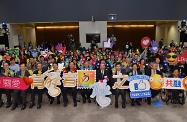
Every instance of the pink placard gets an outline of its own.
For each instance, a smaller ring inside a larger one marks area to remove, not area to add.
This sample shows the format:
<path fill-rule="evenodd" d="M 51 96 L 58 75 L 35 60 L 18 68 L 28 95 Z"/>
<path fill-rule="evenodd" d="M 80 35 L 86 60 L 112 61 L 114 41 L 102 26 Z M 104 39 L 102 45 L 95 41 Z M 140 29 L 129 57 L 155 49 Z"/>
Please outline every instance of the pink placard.
<path fill-rule="evenodd" d="M 20 90 L 24 90 L 28 89 L 29 85 L 26 85 L 23 79 L 24 78 L 20 78 L 6 77 L 0 77 L 0 88 L 5 89 L 9 89 Z"/>

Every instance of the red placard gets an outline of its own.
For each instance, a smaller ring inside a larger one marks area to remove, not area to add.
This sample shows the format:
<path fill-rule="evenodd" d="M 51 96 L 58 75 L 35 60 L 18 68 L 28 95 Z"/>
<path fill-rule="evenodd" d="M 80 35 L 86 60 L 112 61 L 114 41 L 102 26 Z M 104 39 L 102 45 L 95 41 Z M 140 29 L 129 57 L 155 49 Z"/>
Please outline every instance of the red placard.
<path fill-rule="evenodd" d="M 183 55 L 178 54 L 177 56 L 178 60 L 179 63 L 180 61 L 180 64 L 185 64 L 187 59 L 187 50 L 186 50 L 181 54 Z"/>
<path fill-rule="evenodd" d="M 141 46 L 145 48 L 149 47 L 150 43 L 151 43 L 151 39 L 150 38 L 146 36 L 147 37 L 143 37 L 141 41 Z"/>
<path fill-rule="evenodd" d="M 0 88 L 5 89 L 9 89 L 20 90 L 24 90 L 28 89 L 29 85 L 26 85 L 23 79 L 24 78 L 20 78 L 6 77 L 0 77 Z"/>

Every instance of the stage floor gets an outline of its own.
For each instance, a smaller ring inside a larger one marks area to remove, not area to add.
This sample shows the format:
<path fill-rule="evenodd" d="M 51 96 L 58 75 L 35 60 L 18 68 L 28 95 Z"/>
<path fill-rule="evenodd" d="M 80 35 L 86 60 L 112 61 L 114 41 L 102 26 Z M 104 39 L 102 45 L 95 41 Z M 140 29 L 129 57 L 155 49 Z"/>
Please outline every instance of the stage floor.
<path fill-rule="evenodd" d="M 114 108 L 114 105 L 110 105 L 109 107 L 103 109 L 99 107 L 92 101 L 92 103 L 85 103 L 84 106 L 82 102 L 78 102 L 78 106 L 77 107 L 73 107 L 72 101 L 73 100 L 69 99 L 69 103 L 67 107 L 63 107 L 63 104 L 57 105 L 55 100 L 52 105 L 47 104 L 47 100 L 43 101 L 42 108 L 38 110 L 35 105 L 33 109 L 29 109 L 27 104 L 27 108 L 23 111 L 20 110 L 20 105 L 16 110 L 12 111 L 11 112 L 11 108 L 5 108 L 5 104 L 1 109 L 0 107 L 0 122 L 147 122 L 145 121 L 152 122 L 186 122 L 187 118 L 187 105 L 175 105 L 171 104 L 169 105 L 163 104 L 165 105 L 161 107 L 157 107 L 153 105 L 147 105 L 146 103 L 142 103 L 142 106 L 139 106 L 131 107 L 129 102 L 129 100 L 126 108 L 122 109 L 120 103 L 118 109 Z"/>

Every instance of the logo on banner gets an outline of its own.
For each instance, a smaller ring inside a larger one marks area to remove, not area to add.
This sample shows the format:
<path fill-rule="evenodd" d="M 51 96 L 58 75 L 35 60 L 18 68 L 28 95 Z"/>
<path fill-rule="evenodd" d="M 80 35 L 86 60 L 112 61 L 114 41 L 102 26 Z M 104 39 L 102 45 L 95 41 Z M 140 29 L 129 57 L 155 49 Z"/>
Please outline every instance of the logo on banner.
<path fill-rule="evenodd" d="M 149 76 L 143 75 L 134 75 L 136 76 L 132 76 L 128 78 L 130 91 L 131 91 L 130 93 L 130 97 L 133 98 L 140 98 L 151 97 L 150 85 L 148 81 L 149 80 Z"/>
<path fill-rule="evenodd" d="M 141 41 L 141 46 L 145 48 L 149 47 L 150 43 L 151 43 L 151 39 L 150 38 L 146 36 L 147 37 L 143 37 Z"/>
<path fill-rule="evenodd" d="M 79 89 L 86 88 L 90 88 L 90 85 L 94 84 L 96 80 L 96 71 L 94 70 L 87 70 L 89 71 L 83 70 L 78 70 L 77 74 L 78 73 L 77 77 L 78 76 L 77 80 L 78 78 L 77 83 L 77 88 Z"/>

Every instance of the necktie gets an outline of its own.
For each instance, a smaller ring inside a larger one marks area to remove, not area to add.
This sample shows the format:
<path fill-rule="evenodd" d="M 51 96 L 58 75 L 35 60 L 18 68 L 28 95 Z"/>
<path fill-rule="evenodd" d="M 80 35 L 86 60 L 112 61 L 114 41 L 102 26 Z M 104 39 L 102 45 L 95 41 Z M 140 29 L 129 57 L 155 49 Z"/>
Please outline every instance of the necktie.
<path fill-rule="evenodd" d="M 102 79 L 104 76 L 104 71 L 102 69 Z"/>

